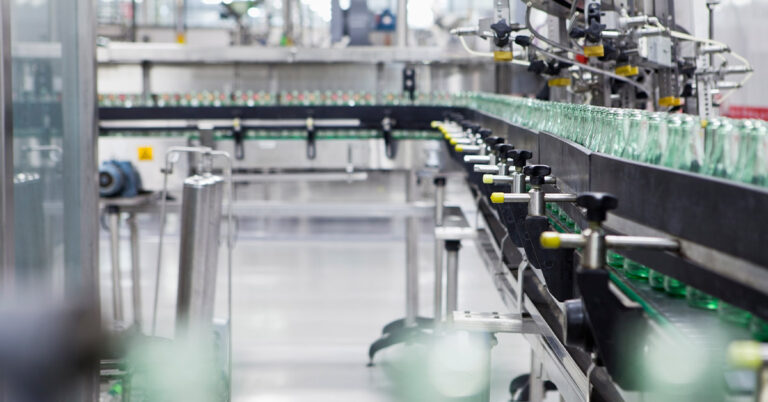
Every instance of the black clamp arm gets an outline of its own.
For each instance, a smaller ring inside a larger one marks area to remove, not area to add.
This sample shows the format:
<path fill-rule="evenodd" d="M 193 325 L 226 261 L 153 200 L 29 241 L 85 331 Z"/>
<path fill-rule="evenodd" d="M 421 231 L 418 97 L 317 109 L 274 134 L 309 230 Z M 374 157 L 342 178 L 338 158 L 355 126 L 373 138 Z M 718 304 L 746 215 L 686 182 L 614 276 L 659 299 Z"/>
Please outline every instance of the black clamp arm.
<path fill-rule="evenodd" d="M 245 136 L 245 132 L 242 127 L 240 119 L 236 118 L 233 123 L 232 136 L 234 141 L 235 155 L 236 160 L 243 160 L 245 156 L 244 145 Z"/>
<path fill-rule="evenodd" d="M 306 121 L 307 141 L 307 158 L 311 160 L 315 160 L 317 153 L 316 145 L 317 135 L 317 131 L 312 117 L 308 117 Z"/>
<path fill-rule="evenodd" d="M 393 129 L 395 122 L 391 117 L 385 117 L 381 123 L 382 130 L 382 134 L 385 144 L 386 156 L 390 159 L 395 159 L 397 152 L 397 145 L 393 136 Z"/>

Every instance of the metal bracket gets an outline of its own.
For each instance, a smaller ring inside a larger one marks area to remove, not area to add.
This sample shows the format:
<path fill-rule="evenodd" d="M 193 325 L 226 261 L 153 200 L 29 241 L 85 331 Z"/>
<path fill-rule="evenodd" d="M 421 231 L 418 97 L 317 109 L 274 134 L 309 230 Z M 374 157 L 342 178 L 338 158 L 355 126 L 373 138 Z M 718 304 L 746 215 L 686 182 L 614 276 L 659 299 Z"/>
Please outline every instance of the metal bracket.
<path fill-rule="evenodd" d="M 533 334 L 539 334 L 540 330 L 534 320 L 528 316 L 523 316 L 519 314 L 501 314 L 496 312 L 488 313 L 482 313 L 466 311 L 455 311 L 453 314 L 453 321 L 451 325 L 451 329 L 477 332 L 500 333 Z"/>

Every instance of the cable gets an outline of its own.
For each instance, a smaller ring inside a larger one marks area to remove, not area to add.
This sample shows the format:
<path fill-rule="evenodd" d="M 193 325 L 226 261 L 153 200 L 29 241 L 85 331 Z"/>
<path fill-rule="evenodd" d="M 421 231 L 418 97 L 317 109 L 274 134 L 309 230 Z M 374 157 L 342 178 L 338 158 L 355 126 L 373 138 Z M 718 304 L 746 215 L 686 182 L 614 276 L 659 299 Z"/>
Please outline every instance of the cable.
<path fill-rule="evenodd" d="M 615 79 L 629 84 L 639 89 L 649 96 L 651 95 L 650 91 L 642 85 L 630 79 L 604 70 L 584 64 L 579 63 L 564 57 L 553 54 L 535 45 L 531 44 L 530 46 L 540 53 L 557 60 L 571 64 L 576 67 L 579 68 Z"/>
<path fill-rule="evenodd" d="M 746 58 L 731 50 L 729 46 L 721 42 L 712 39 L 698 38 L 682 32 L 670 30 L 670 35 L 675 38 L 694 42 L 705 43 L 726 48 L 729 54 L 738 60 L 751 71 L 752 69 L 751 63 Z M 721 104 L 735 93 L 739 89 L 745 85 L 752 77 L 754 73 L 749 71 L 739 84 L 739 88 L 733 89 L 720 98 L 719 103 Z M 660 24 L 656 26 L 663 28 Z"/>
<path fill-rule="evenodd" d="M 535 37 L 539 39 L 553 47 L 558 48 L 565 51 L 584 56 L 583 52 L 581 51 L 569 48 L 547 38 L 537 31 L 533 26 L 531 22 L 532 3 L 529 2 L 525 4 L 527 5 L 526 14 L 526 27 L 531 33 Z"/>
<path fill-rule="evenodd" d="M 494 57 L 493 53 L 489 52 L 482 52 L 476 51 L 470 48 L 466 42 L 465 38 L 462 36 L 458 36 L 459 39 L 465 50 L 470 54 L 475 56 L 484 57 Z"/>
<path fill-rule="evenodd" d="M 494 54 L 491 52 L 481 52 L 471 49 L 466 42 L 465 38 L 462 36 L 458 36 L 459 40 L 466 51 L 470 54 L 474 56 L 481 57 L 487 57 L 494 58 Z M 513 58 L 510 63 L 523 66 L 528 66 L 531 64 L 524 60 L 520 60 Z"/>

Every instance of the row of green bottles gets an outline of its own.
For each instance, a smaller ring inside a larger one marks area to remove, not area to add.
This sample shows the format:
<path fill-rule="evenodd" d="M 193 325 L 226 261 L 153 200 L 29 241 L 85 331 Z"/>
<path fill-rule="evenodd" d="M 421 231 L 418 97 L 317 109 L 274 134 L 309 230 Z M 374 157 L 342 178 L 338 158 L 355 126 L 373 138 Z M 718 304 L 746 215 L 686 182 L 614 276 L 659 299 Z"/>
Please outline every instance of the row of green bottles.
<path fill-rule="evenodd" d="M 692 115 L 647 112 L 639 110 L 620 109 L 542 101 L 528 98 L 482 93 L 466 93 L 457 95 L 457 102 L 530 129 L 548 132 L 580 144 L 592 150 L 632 160 L 764 186 L 768 186 L 768 122 L 757 120 L 739 120 L 719 118 L 708 121 Z"/>

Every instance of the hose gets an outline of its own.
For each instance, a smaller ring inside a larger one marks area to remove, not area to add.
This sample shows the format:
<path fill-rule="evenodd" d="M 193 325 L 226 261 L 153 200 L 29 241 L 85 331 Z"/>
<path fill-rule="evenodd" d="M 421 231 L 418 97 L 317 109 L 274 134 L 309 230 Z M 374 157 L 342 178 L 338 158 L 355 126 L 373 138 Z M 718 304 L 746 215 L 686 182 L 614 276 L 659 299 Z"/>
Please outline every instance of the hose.
<path fill-rule="evenodd" d="M 531 32 L 532 35 L 538 39 L 539 39 L 551 46 L 565 51 L 584 56 L 582 51 L 573 49 L 562 45 L 546 37 L 537 31 L 532 25 L 531 20 L 532 3 L 529 2 L 525 4 L 527 5 L 526 14 L 526 29 Z"/>

